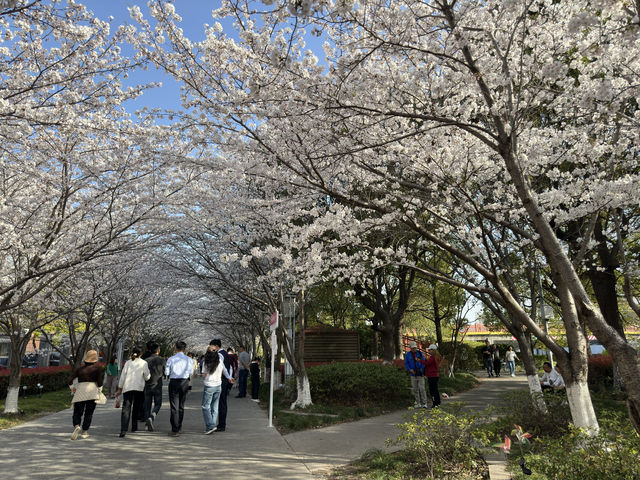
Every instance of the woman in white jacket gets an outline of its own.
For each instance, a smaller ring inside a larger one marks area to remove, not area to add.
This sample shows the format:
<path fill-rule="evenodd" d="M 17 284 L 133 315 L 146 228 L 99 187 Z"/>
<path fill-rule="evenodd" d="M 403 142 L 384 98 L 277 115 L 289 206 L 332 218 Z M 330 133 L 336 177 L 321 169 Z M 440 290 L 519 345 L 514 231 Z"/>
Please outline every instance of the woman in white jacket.
<path fill-rule="evenodd" d="M 121 372 L 118 387 L 117 398 L 122 392 L 123 398 L 121 416 L 121 426 L 120 437 L 124 437 L 128 429 L 130 419 L 131 417 L 131 431 L 136 432 L 138 421 L 141 416 L 144 402 L 144 393 L 145 383 L 150 377 L 150 373 L 148 363 L 140 358 L 141 350 L 134 346 L 131 357 L 125 364 Z M 131 411 L 133 405 L 133 416 Z"/>

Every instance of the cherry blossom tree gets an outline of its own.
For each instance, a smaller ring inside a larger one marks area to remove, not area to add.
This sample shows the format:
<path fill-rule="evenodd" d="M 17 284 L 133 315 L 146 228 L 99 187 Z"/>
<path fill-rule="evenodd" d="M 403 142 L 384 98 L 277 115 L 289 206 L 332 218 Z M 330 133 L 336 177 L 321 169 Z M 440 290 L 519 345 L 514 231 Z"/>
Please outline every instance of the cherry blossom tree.
<path fill-rule="evenodd" d="M 637 173 L 638 4 L 598 0 L 585 2 L 477 1 L 387 2 L 373 0 L 361 2 L 228 2 L 215 15 L 233 15 L 240 40 L 230 39 L 217 22 L 207 29 L 207 39 L 197 45 L 185 38 L 176 24 L 180 20 L 169 3 L 153 3 L 152 14 L 160 24 L 153 29 L 140 17 L 139 51 L 184 83 L 185 107 L 191 109 L 192 139 L 197 143 L 214 143 L 241 176 L 273 182 L 272 191 L 316 191 L 338 201 L 325 206 L 300 200 L 290 221 L 284 220 L 278 246 L 267 248 L 260 255 L 280 256 L 291 272 L 292 258 L 298 262 L 296 282 L 311 284 L 331 268 L 335 275 L 356 284 L 371 264 L 368 248 L 346 259 L 339 247 L 364 245 L 365 232 L 402 224 L 420 234 L 425 243 L 441 249 L 465 265 L 473 282 L 464 288 L 491 296 L 514 320 L 534 334 L 556 354 L 565 377 L 574 423 L 596 433 L 598 426 L 587 389 L 587 346 L 583 326 L 590 328 L 618 361 L 629 396 L 630 416 L 640 430 L 640 367 L 636 350 L 609 325 L 582 282 L 568 247 L 558 235 L 559 226 L 592 217 L 604 209 L 634 208 L 640 203 L 634 186 Z M 503 229 L 502 242 L 535 247 L 556 291 L 570 351 L 569 355 L 538 326 L 503 275 L 503 260 L 487 232 Z M 324 64 L 306 46 L 309 33 L 326 37 Z M 378 251 L 379 262 L 407 263 L 401 254 Z M 589 248 L 593 229 L 588 229 L 578 251 Z"/>
<path fill-rule="evenodd" d="M 110 24 L 96 18 L 82 6 L 72 1 L 54 2 L 18 2 L 0 14 L 0 252 L 0 314 L 16 319 L 22 318 L 25 308 L 37 317 L 47 314 L 52 293 L 72 278 L 83 264 L 124 251 L 139 248 L 155 239 L 171 207 L 183 201 L 180 197 L 181 187 L 191 179 L 191 172 L 181 168 L 180 159 L 188 153 L 180 147 L 179 133 L 173 136 L 168 128 L 154 125 L 150 118 L 131 116 L 124 111 L 123 103 L 140 95 L 145 87 L 123 87 L 122 83 L 133 69 L 143 65 L 139 57 L 122 57 L 120 47 L 128 33 L 125 27 L 111 33 Z M 5 411 L 18 411 L 16 402 L 20 376 L 19 369 L 12 369 Z"/>

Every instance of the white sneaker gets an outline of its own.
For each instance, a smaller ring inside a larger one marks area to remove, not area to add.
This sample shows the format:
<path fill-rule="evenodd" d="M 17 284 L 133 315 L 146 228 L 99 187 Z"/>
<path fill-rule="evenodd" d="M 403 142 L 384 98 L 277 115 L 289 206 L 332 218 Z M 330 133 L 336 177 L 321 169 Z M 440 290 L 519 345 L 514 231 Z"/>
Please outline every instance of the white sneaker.
<path fill-rule="evenodd" d="M 82 430 L 80 426 L 75 426 L 74 430 L 71 436 L 71 440 L 77 440 L 77 439 L 80 434 Z"/>
<path fill-rule="evenodd" d="M 512 373 L 511 376 L 514 377 L 515 377 L 515 373 Z"/>
<path fill-rule="evenodd" d="M 81 439 L 85 439 L 89 438 L 88 432 L 82 432 L 80 436 Z"/>
<path fill-rule="evenodd" d="M 418 403 L 415 403 L 413 406 L 413 408 L 419 408 L 422 406 Z"/>
<path fill-rule="evenodd" d="M 427 403 L 423 403 L 425 404 L 422 404 L 422 408 L 428 408 L 428 404 Z"/>

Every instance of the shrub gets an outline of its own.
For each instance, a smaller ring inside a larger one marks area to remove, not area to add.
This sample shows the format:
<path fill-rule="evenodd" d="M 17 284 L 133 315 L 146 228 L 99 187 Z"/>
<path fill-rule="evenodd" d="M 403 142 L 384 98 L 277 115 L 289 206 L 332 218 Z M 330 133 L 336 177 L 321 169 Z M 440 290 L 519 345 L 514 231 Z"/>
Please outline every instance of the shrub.
<path fill-rule="evenodd" d="M 588 362 L 588 382 L 591 389 L 609 390 L 613 383 L 613 360 L 611 356 L 607 355 L 598 355 L 589 357 Z"/>
<path fill-rule="evenodd" d="M 528 466 L 538 478 L 569 480 L 636 479 L 640 478 L 640 464 L 638 455 L 640 451 L 640 438 L 633 429 L 624 414 L 616 413 L 602 416 L 599 420 L 601 432 L 595 437 L 586 436 L 579 428 L 571 427 L 568 434 L 558 438 L 536 439 L 532 445 L 533 452 L 525 457 Z M 520 479 L 529 478 L 518 473 L 514 478 Z M 513 471 L 521 470 L 518 466 L 514 465 Z"/>
<path fill-rule="evenodd" d="M 481 365 L 482 360 L 478 356 L 476 350 L 479 345 L 485 345 L 478 342 L 466 342 L 458 345 L 456 354 L 455 371 L 470 371 L 478 369 Z M 439 351 L 443 357 L 450 362 L 452 360 L 453 348 L 453 344 L 450 342 L 443 342 L 439 347 Z M 441 372 L 442 375 L 445 372 Z"/>
<path fill-rule="evenodd" d="M 408 400 L 411 396 L 409 381 L 405 372 L 394 366 L 370 362 L 361 362 L 357 363 L 335 363 L 311 367 L 307 370 L 311 388 L 312 401 L 324 404 L 358 405 L 372 402 L 379 403 L 391 403 Z"/>
<path fill-rule="evenodd" d="M 462 404 L 452 404 L 445 408 L 434 409 L 429 412 L 422 410 L 411 415 L 408 422 L 398 425 L 401 433 L 395 443 L 404 443 L 406 449 L 413 453 L 413 457 L 424 466 L 424 470 L 430 474 L 429 478 L 449 478 L 453 479 L 472 478 L 478 478 L 478 473 L 486 469 L 481 454 L 482 447 L 489 446 L 482 428 L 484 423 L 477 414 L 461 413 Z"/>
<path fill-rule="evenodd" d="M 565 396 L 552 393 L 544 394 L 544 399 L 548 409 L 548 414 L 544 415 L 538 410 L 533 398 L 528 389 L 506 393 L 502 404 L 497 407 L 499 417 L 492 427 L 496 429 L 492 432 L 495 439 L 501 439 L 512 430 L 514 424 L 520 425 L 526 431 L 538 436 L 561 436 L 568 430 L 571 419 L 570 411 Z"/>
<path fill-rule="evenodd" d="M 65 366 L 46 367 L 30 368 L 22 368 L 21 386 L 27 386 L 27 394 L 37 393 L 39 389 L 37 385 L 39 384 L 43 385 L 42 392 L 54 391 L 59 390 L 67 386 L 69 378 L 71 374 L 71 366 Z M 6 397 L 9 381 L 9 369 L 0 372 L 0 397 Z"/>

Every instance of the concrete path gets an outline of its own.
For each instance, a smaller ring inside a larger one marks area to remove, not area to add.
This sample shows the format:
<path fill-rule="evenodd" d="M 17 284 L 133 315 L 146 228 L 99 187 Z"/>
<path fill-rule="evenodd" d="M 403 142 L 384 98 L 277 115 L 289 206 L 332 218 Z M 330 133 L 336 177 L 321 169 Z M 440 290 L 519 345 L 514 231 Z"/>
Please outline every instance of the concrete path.
<path fill-rule="evenodd" d="M 123 439 L 118 438 L 120 413 L 111 400 L 105 405 L 97 407 L 89 439 L 70 441 L 72 431 L 71 410 L 62 411 L 10 429 L 0 431 L 0 479 L 118 479 L 122 478 L 151 479 L 198 479 L 219 476 L 228 480 L 262 478 L 277 480 L 319 478 L 331 468 L 348 463 L 372 448 L 386 449 L 385 442 L 399 433 L 395 425 L 402 422 L 405 410 L 356 422 L 341 424 L 282 436 L 273 428 L 267 427 L 267 413 L 248 398 L 236 399 L 234 389 L 229 398 L 227 431 L 205 436 L 200 404 L 202 389 L 201 382 L 197 381 L 188 397 L 182 436 L 175 438 L 169 437 L 168 403 L 165 390 L 164 404 L 156 422 L 157 431 L 130 433 Z M 526 388 L 526 377 L 483 378 L 480 387 L 443 401 L 463 401 L 468 403 L 468 408 L 483 409 L 489 404 L 496 404 L 505 390 Z"/>
<path fill-rule="evenodd" d="M 289 445 L 299 456 L 314 476 L 322 476 L 332 469 L 356 459 L 368 450 L 375 448 L 388 451 L 396 450 L 398 447 L 386 446 L 386 439 L 396 439 L 400 432 L 396 425 L 405 421 L 404 417 L 410 410 L 405 410 L 356 422 L 339 424 L 323 428 L 293 433 L 284 436 Z M 476 372 L 481 384 L 475 388 L 443 400 L 443 405 L 447 402 L 466 402 L 465 408 L 480 411 L 491 405 L 499 405 L 505 392 L 526 389 L 527 385 L 526 377 L 521 375 L 514 377 L 506 376 L 486 378 L 486 373 Z M 497 454 L 487 459 L 490 467 L 492 480 L 504 480 L 509 478 L 506 472 L 503 454 Z"/>
<path fill-rule="evenodd" d="M 125 438 L 119 438 L 120 410 L 114 408 L 113 399 L 105 405 L 97 406 L 88 439 L 70 440 L 72 430 L 71 409 L 62 411 L 10 429 L 0 431 L 0 479 L 65 479 L 69 480 L 106 479 L 172 479 L 181 480 L 211 478 L 240 479 L 266 478 L 275 479 L 309 479 L 312 475 L 276 429 L 267 427 L 267 416 L 259 406 L 248 398 L 234 399 L 237 390 L 232 390 L 229 399 L 229 410 L 226 431 L 205 436 L 201 407 L 202 383 L 197 381 L 187 399 L 182 435 L 176 438 L 170 437 L 169 406 L 165 388 L 163 405 L 156 422 L 157 431 L 128 433 Z"/>

